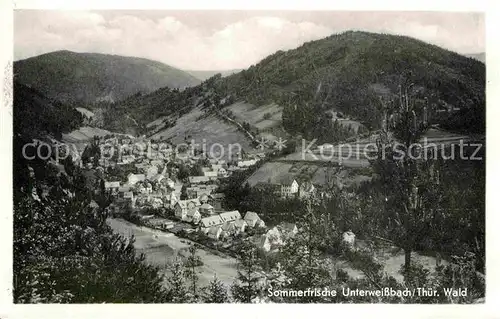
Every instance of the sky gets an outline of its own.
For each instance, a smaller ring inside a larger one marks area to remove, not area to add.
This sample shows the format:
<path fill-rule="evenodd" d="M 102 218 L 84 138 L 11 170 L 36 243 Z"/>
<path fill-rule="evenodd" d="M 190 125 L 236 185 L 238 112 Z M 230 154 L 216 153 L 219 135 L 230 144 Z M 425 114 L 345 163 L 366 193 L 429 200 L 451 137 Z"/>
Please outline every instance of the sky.
<path fill-rule="evenodd" d="M 57 50 L 69 50 L 77 52 L 92 52 L 142 57 L 159 61 L 184 70 L 224 70 L 248 68 L 268 55 L 280 50 L 293 49 L 308 41 L 320 39 L 335 33 L 351 30 L 359 30 L 404 35 L 410 36 L 464 54 L 485 52 L 485 22 L 483 13 L 455 12 L 419 12 L 299 11 L 144 11 L 137 10 L 99 11 L 15 10 L 14 15 L 14 59 L 18 60 Z"/>

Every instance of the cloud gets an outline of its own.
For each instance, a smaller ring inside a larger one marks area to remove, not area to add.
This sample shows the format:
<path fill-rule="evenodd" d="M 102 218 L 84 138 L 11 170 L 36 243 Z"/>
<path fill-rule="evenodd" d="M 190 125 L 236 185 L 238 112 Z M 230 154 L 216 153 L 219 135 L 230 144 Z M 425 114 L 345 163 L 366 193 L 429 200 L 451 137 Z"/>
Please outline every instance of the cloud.
<path fill-rule="evenodd" d="M 80 52 L 91 52 L 108 53 L 149 58 L 184 69 L 211 70 L 246 68 L 278 50 L 285 50 L 297 47 L 308 41 L 319 39 L 343 30 L 354 29 L 401 34 L 407 35 L 459 51 L 477 52 L 477 48 L 484 48 L 484 36 L 477 36 L 477 30 L 469 27 L 475 23 L 474 17 L 469 17 L 465 24 L 462 16 L 446 16 L 448 20 L 442 23 L 433 16 L 423 15 L 404 17 L 400 14 L 346 13 L 333 12 L 330 16 L 323 14 L 323 18 L 310 13 L 301 18 L 283 15 L 258 13 L 210 26 L 213 16 L 206 19 L 207 23 L 191 23 L 190 19 L 185 18 L 189 13 L 154 16 L 134 12 L 109 15 L 102 12 L 70 11 L 28 11 L 15 11 L 14 28 L 14 42 L 15 58 L 18 59 L 56 50 L 64 49 Z"/>

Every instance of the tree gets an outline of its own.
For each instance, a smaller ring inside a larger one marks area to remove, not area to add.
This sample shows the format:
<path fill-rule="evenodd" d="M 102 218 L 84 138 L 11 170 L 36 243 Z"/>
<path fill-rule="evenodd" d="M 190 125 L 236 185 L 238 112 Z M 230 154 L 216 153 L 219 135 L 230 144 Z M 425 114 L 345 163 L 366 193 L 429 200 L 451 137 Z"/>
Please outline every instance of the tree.
<path fill-rule="evenodd" d="M 283 290 L 290 285 L 291 279 L 287 275 L 285 269 L 282 268 L 280 263 L 278 262 L 275 267 L 272 268 L 266 275 L 266 292 L 269 291 L 275 291 Z M 288 301 L 281 297 L 272 295 L 270 298 L 271 301 L 276 302 L 284 302 Z"/>
<path fill-rule="evenodd" d="M 419 140 L 428 128 L 426 106 L 419 108 L 415 102 L 409 98 L 407 86 L 404 95 L 401 91 L 399 99 L 390 107 L 385 106 L 385 112 L 382 127 L 382 132 L 378 141 L 378 156 L 374 164 L 374 169 L 380 176 L 388 204 L 388 211 L 385 215 L 398 241 L 402 246 L 405 252 L 405 269 L 409 270 L 411 266 L 411 256 L 412 252 L 432 220 L 432 215 L 426 207 L 426 203 L 433 193 L 433 184 L 439 181 L 433 173 L 435 169 L 434 159 L 429 157 L 419 145 Z M 418 117 L 416 113 L 422 113 L 422 116 Z M 389 111 L 392 115 L 388 116 Z"/>
<path fill-rule="evenodd" d="M 182 303 L 188 301 L 187 290 L 185 280 L 185 271 L 184 266 L 182 262 L 178 260 L 176 260 L 171 267 L 172 273 L 168 280 L 170 287 L 170 294 L 172 298 L 172 302 L 177 303 Z"/>
<path fill-rule="evenodd" d="M 189 247 L 189 255 L 185 264 L 186 268 L 185 274 L 187 279 L 190 281 L 190 286 L 192 295 L 194 299 L 198 299 L 198 295 L 197 286 L 198 276 L 196 267 L 202 265 L 203 263 L 200 257 L 196 255 L 197 251 L 197 247 L 195 243 Z"/>
<path fill-rule="evenodd" d="M 225 303 L 229 302 L 228 292 L 227 289 L 223 283 L 218 279 L 216 275 L 215 274 L 213 279 L 205 289 L 205 294 L 203 298 L 204 302 L 209 303 Z"/>
<path fill-rule="evenodd" d="M 259 279 L 260 277 L 259 272 L 261 269 L 257 256 L 257 248 L 250 244 L 246 244 L 242 247 L 241 254 L 241 258 L 238 266 L 237 277 L 231 288 L 233 298 L 237 301 L 245 303 L 251 303 L 254 299 L 260 295 L 261 289 L 259 285 Z"/>
<path fill-rule="evenodd" d="M 281 259 L 283 263 L 283 268 L 286 272 L 287 277 L 290 278 L 289 288 L 297 290 L 306 290 L 311 287 L 320 288 L 328 287 L 331 282 L 331 277 L 329 273 L 327 260 L 322 257 L 322 253 L 318 249 L 323 239 L 318 231 L 318 227 L 322 224 L 320 217 L 313 207 L 312 203 L 308 202 L 302 223 L 304 225 L 300 231 L 280 249 Z M 312 296 L 299 298 L 296 302 L 317 302 L 319 298 Z"/>
<path fill-rule="evenodd" d="M 180 200 L 186 200 L 188 197 L 187 193 L 187 189 L 186 184 L 183 184 L 181 188 Z"/>

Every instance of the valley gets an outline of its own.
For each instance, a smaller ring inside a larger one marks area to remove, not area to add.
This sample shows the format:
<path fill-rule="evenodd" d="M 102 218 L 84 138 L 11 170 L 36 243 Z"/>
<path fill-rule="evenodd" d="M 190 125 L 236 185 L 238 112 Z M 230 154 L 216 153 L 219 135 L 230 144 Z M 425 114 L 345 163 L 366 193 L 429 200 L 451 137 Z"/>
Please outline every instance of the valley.
<path fill-rule="evenodd" d="M 145 58 L 61 50 L 17 61 L 14 66 L 14 114 L 15 298 L 26 303 L 36 299 L 42 286 L 43 302 L 137 302 L 182 303 L 222 302 L 331 303 L 373 302 L 402 303 L 472 303 L 484 297 L 485 247 L 485 65 L 479 61 L 423 41 L 404 36 L 356 31 L 348 31 L 301 43 L 292 50 L 278 50 L 245 69 L 223 72 L 187 71 Z M 303 299 L 266 297 L 267 288 L 305 290 L 309 288 L 412 289 L 423 286 L 458 288 L 469 284 L 471 296 L 437 297 L 331 299 L 318 296 Z M 36 150 L 31 158 L 26 156 L 26 145 Z M 45 146 L 48 156 L 39 156 Z M 68 154 L 65 146 L 79 154 Z"/>

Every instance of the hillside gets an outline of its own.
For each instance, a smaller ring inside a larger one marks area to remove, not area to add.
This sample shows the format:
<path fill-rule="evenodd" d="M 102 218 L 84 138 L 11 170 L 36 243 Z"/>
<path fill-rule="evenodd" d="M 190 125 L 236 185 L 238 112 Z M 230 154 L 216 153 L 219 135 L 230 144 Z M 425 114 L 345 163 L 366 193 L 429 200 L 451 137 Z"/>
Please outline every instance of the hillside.
<path fill-rule="evenodd" d="M 399 91 L 399 85 L 406 87 L 413 83 L 412 95 L 422 101 L 426 97 L 432 110 L 442 109 L 450 105 L 457 108 L 474 110 L 474 114 L 484 114 L 485 104 L 485 65 L 475 60 L 427 43 L 408 37 L 362 32 L 346 32 L 333 35 L 321 40 L 308 42 L 296 49 L 287 51 L 279 51 L 246 70 L 234 75 L 222 79 L 220 89 L 257 105 L 273 102 L 283 106 L 283 123 L 287 131 L 315 136 L 321 131 L 323 111 L 333 109 L 346 113 L 374 128 L 378 126 L 382 117 L 380 98 L 390 101 Z M 484 131 L 484 126 L 479 115 L 477 124 Z"/>
<path fill-rule="evenodd" d="M 67 133 L 79 127 L 83 121 L 83 117 L 80 112 L 73 108 L 53 99 L 48 98 L 38 91 L 15 81 L 14 83 L 13 106 L 14 113 L 13 116 L 13 129 L 15 137 L 22 137 L 28 141 L 34 138 L 41 139 L 48 135 L 50 135 L 56 138 L 61 138 L 63 133 Z"/>
<path fill-rule="evenodd" d="M 232 69 L 230 70 L 186 70 L 186 72 L 201 80 L 202 81 L 204 81 L 217 74 L 221 74 L 223 77 L 231 75 L 237 73 L 241 71 L 241 69 Z"/>
<path fill-rule="evenodd" d="M 267 105 L 277 105 L 280 109 L 280 122 L 272 125 L 292 135 L 302 135 L 308 139 L 319 138 L 326 142 L 333 142 L 354 134 L 353 127 L 343 127 L 333 114 L 341 112 L 348 123 L 361 124 L 370 130 L 377 129 L 381 123 L 384 107 L 389 107 L 398 96 L 401 88 L 410 88 L 409 93 L 421 109 L 427 104 L 431 122 L 452 130 L 483 133 L 485 128 L 485 65 L 479 61 L 409 37 L 361 32 L 346 32 L 306 43 L 297 49 L 276 52 L 248 69 L 226 77 L 214 76 L 198 86 L 181 91 L 162 89 L 146 95 L 138 95 L 109 107 L 111 122 L 121 122 L 113 130 L 120 128 L 142 127 L 154 120 L 159 120 L 154 129 L 172 126 L 173 122 L 165 123 L 160 117 L 175 114 L 176 119 L 197 106 L 214 106 L 218 109 L 231 108 L 231 103 L 241 100 L 253 105 L 252 109 L 267 109 Z M 258 119 L 239 118 L 239 122 L 245 121 L 258 130 Z M 131 116 L 137 123 L 132 124 Z M 451 108 L 453 112 L 445 112 Z"/>
<path fill-rule="evenodd" d="M 12 291 L 14 303 L 30 304 L 41 303 L 109 303 L 116 302 L 145 303 L 170 301 L 161 284 L 162 279 L 156 268 L 144 264 L 144 257 L 137 254 L 131 242 L 113 232 L 106 222 L 108 216 L 106 208 L 112 202 L 100 186 L 105 184 L 94 171 L 84 170 L 71 161 L 69 157 L 59 159 L 54 153 L 47 136 L 58 137 L 78 127 L 82 120 L 81 114 L 74 108 L 48 98 L 36 90 L 15 82 L 13 108 L 13 181 L 12 248 L 13 282 Z M 49 144 L 40 144 L 35 151 L 34 139 L 41 140 Z M 122 284 L 131 278 L 132 273 L 136 283 Z"/>
<path fill-rule="evenodd" d="M 99 101 L 114 101 L 122 99 L 138 92 L 149 93 L 162 87 L 181 88 L 196 85 L 201 82 L 190 74 L 159 62 L 141 58 L 92 53 L 77 53 L 69 51 L 57 51 L 14 62 L 14 69 L 15 79 L 22 83 L 38 89 L 47 96 L 65 102 L 70 102 L 82 105 Z"/>
<path fill-rule="evenodd" d="M 484 63 L 486 63 L 486 57 L 484 52 L 481 53 L 469 54 L 464 55 L 466 56 L 475 59 Z"/>

